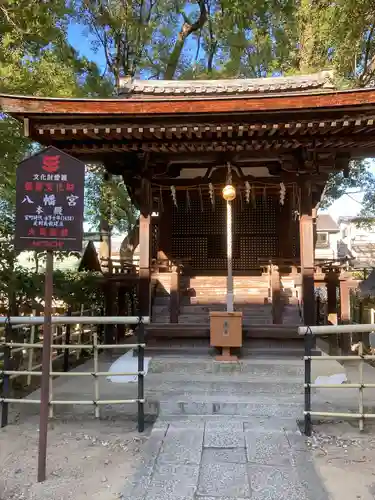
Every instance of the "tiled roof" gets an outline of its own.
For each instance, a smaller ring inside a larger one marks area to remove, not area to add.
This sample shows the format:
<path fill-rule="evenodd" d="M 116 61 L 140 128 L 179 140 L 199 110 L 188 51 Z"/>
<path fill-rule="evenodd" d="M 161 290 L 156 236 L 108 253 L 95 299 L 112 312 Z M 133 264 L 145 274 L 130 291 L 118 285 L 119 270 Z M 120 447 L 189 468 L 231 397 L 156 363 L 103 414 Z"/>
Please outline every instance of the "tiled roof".
<path fill-rule="evenodd" d="M 155 96 L 161 97 L 166 96 L 182 97 L 185 96 L 199 96 L 203 95 L 207 97 L 217 95 L 223 96 L 242 95 L 248 95 L 264 93 L 297 93 L 304 92 L 331 90 L 335 88 L 333 83 L 332 72 L 328 71 L 324 71 L 315 74 L 283 77 L 272 77 L 253 79 L 233 79 L 211 80 L 140 80 L 124 77 L 120 81 L 120 97 Z"/>
<path fill-rule="evenodd" d="M 320 214 L 319 216 L 318 214 L 316 225 L 317 231 L 333 231 L 331 232 L 339 231 L 339 228 L 337 224 L 329 214 Z"/>

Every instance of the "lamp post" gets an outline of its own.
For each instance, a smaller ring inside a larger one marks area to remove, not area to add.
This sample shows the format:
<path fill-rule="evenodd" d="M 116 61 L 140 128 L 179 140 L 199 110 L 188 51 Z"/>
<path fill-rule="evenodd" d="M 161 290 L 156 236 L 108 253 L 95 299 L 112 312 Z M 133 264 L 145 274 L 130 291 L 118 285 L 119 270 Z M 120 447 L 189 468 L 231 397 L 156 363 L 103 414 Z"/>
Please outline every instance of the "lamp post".
<path fill-rule="evenodd" d="M 224 187 L 222 192 L 223 198 L 226 202 L 226 221 L 227 243 L 227 296 L 226 300 L 227 304 L 227 312 L 233 312 L 234 306 L 233 281 L 233 277 L 232 238 L 232 202 L 236 197 L 236 192 L 235 188 L 231 183 L 230 167 L 228 167 L 229 172 L 228 175 L 227 185 Z"/>

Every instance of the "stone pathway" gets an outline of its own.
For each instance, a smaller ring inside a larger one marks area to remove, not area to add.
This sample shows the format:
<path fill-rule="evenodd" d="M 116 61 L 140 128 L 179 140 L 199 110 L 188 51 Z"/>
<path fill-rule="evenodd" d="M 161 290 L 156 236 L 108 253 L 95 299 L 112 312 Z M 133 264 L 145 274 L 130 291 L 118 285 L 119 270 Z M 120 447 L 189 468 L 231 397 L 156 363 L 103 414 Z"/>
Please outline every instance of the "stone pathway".
<path fill-rule="evenodd" d="M 316 471 L 316 458 L 298 428 L 297 419 L 303 418 L 303 361 L 297 358 L 283 359 L 273 359 L 256 358 L 244 359 L 237 365 L 224 365 L 203 357 L 189 357 L 157 356 L 152 360 L 145 384 L 148 398 L 158 402 L 159 416 L 144 450 L 142 464 L 136 475 L 128 480 L 123 490 L 123 500 L 323 500 L 343 498 L 339 496 L 330 497 L 324 488 L 322 479 Z M 325 391 L 320 395 L 314 393 L 314 409 L 334 409 L 342 407 L 326 402 L 333 401 Z M 325 370 L 328 364 L 321 363 Z M 344 400 L 345 409 L 349 408 Z"/>
<path fill-rule="evenodd" d="M 315 471 L 311 456 L 293 418 L 222 416 L 191 416 L 187 419 L 182 417 L 159 419 L 156 423 L 145 448 L 141 467 L 125 486 L 123 500 L 276 500 L 329 500 L 320 480 Z"/>

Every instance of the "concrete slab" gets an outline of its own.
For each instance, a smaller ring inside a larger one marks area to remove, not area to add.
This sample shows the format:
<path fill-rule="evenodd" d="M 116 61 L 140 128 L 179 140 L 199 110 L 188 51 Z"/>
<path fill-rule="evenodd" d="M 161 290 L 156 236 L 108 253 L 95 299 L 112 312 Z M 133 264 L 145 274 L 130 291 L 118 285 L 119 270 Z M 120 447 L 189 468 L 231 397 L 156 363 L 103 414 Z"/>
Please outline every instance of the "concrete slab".
<path fill-rule="evenodd" d="M 151 480 L 147 494 L 147 500 L 193 500 L 197 488 L 199 473 L 199 465 L 174 465 L 170 464 L 156 466 L 153 476 Z"/>
<path fill-rule="evenodd" d="M 219 463 L 232 463 L 243 464 L 247 463 L 246 454 L 245 448 L 207 448 L 203 449 L 202 458 L 202 464 Z"/>
<path fill-rule="evenodd" d="M 246 450 L 248 462 L 273 466 L 291 466 L 291 448 L 286 437 L 283 433 L 265 431 L 261 432 L 245 431 Z"/>
<path fill-rule="evenodd" d="M 181 429 L 170 427 L 162 446 L 158 460 L 158 464 L 199 464 L 201 460 L 203 441 L 203 430 Z"/>
<path fill-rule="evenodd" d="M 204 447 L 213 448 L 243 448 L 245 445 L 243 426 L 242 422 L 235 423 L 226 421 L 221 423 L 208 421 L 205 426 L 204 443 Z"/>
<path fill-rule="evenodd" d="M 278 466 L 273 466 L 251 465 L 248 469 L 249 476 L 252 493 L 252 500 L 319 500 L 316 496 L 312 497 L 308 496 L 305 486 L 301 483 L 295 470 Z"/>
<path fill-rule="evenodd" d="M 214 463 L 210 464 L 201 464 L 200 475 L 198 486 L 197 495 L 220 497 L 227 496 L 237 498 L 243 498 L 250 497 L 250 490 L 247 473 L 246 465 L 229 463 L 225 464 L 219 463 Z"/>

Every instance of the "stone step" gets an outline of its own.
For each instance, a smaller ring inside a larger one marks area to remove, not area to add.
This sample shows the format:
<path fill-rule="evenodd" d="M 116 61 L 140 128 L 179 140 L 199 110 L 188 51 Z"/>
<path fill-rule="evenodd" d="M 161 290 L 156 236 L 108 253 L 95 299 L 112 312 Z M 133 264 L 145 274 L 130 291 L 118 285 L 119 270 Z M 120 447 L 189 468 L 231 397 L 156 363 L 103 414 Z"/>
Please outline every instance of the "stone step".
<path fill-rule="evenodd" d="M 257 416 L 272 417 L 301 418 L 303 414 L 303 405 L 302 396 L 299 401 L 280 403 L 279 400 L 276 404 L 274 397 L 269 399 L 260 398 L 249 400 L 224 401 L 223 399 L 219 398 L 211 400 L 204 399 L 200 401 L 181 400 L 177 402 L 175 399 L 167 400 L 161 400 L 159 403 L 159 416 L 163 418 L 176 415 L 183 416 L 198 415 Z"/>
<path fill-rule="evenodd" d="M 213 374 L 224 374 L 228 377 L 234 377 L 246 374 L 257 378 L 262 381 L 267 380 L 275 384 L 284 379 L 290 380 L 295 379 L 303 381 L 304 371 L 304 365 L 302 360 L 271 360 L 241 360 L 237 363 L 222 363 L 218 362 L 213 359 L 189 358 L 184 358 L 169 356 L 163 356 L 162 358 L 152 359 L 149 368 L 149 373 L 170 373 L 202 375 L 210 373 Z"/>
<path fill-rule="evenodd" d="M 180 288 L 181 291 L 188 290 L 197 292 L 200 291 L 212 291 L 212 293 L 226 293 L 226 285 L 216 286 L 211 285 L 207 283 L 197 286 L 193 286 L 185 288 Z M 233 288 L 235 292 L 237 291 L 249 293 L 262 293 L 270 291 L 268 286 L 256 285 L 236 286 L 236 284 Z"/>
<path fill-rule="evenodd" d="M 190 304 L 186 305 L 180 305 L 180 314 L 203 315 L 209 315 L 210 312 L 221 311 L 221 312 L 226 310 L 226 304 Z M 272 310 L 272 305 L 256 304 L 243 304 L 245 305 L 240 305 L 235 309 L 241 311 L 245 315 L 258 315 L 271 314 Z M 168 314 L 170 309 L 168 305 L 162 304 L 164 305 L 155 304 L 153 307 L 153 313 L 160 315 L 164 314 Z"/>
<path fill-rule="evenodd" d="M 192 324 L 187 323 L 183 324 L 170 324 L 169 319 L 164 323 L 153 322 L 146 327 L 148 338 L 151 339 L 161 338 L 166 339 L 209 339 L 210 335 L 209 323 L 201 324 L 196 323 Z M 300 339 L 298 332 L 298 325 L 282 325 L 260 324 L 253 324 L 249 325 L 244 325 L 243 330 L 245 338 L 260 339 L 277 339 L 277 341 L 282 341 L 290 339 Z"/>
<path fill-rule="evenodd" d="M 201 295 L 202 296 L 190 297 L 190 304 L 208 304 L 213 303 L 222 304 L 226 304 L 226 295 L 221 296 L 217 296 Z M 267 297 L 259 296 L 252 296 L 242 297 L 234 296 L 234 303 L 242 304 L 240 303 L 249 304 L 263 304 L 267 301 Z"/>
<path fill-rule="evenodd" d="M 179 315 L 178 324 L 205 325 L 209 326 L 210 322 L 209 316 L 205 316 L 201 315 L 197 316 L 187 315 Z M 267 325 L 273 324 L 272 317 L 262 316 L 258 315 L 253 317 L 249 316 L 243 318 L 242 323 L 243 326 L 250 325 L 258 325 L 262 324 Z M 168 315 L 154 317 L 153 322 L 158 324 L 169 323 L 169 319 L 170 319 Z"/>
<path fill-rule="evenodd" d="M 241 394 L 248 396 L 259 394 L 267 394 L 272 393 L 282 395 L 285 391 L 289 394 L 304 394 L 304 383 L 303 376 L 289 376 L 282 378 L 278 381 L 268 379 L 260 380 L 255 376 L 248 373 L 240 372 L 235 372 L 197 373 L 189 374 L 189 381 L 186 380 L 186 373 L 175 372 L 164 372 L 160 373 L 152 372 L 152 376 L 147 376 L 147 389 L 152 391 L 159 390 L 165 390 L 167 394 L 172 390 L 178 392 L 191 392 L 195 390 L 200 393 L 210 391 L 214 393 L 221 392 L 229 392 L 234 388 Z"/>

